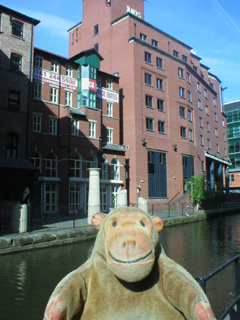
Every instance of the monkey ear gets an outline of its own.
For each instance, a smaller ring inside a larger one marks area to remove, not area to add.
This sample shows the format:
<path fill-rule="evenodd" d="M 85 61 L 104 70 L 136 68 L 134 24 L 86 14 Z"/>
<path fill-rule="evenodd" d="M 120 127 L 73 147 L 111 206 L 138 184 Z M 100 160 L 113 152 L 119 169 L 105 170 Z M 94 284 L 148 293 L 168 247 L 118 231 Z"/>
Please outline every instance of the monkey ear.
<path fill-rule="evenodd" d="M 94 225 L 97 230 L 99 230 L 101 225 L 103 221 L 107 215 L 108 214 L 101 213 L 97 213 L 95 214 L 94 214 L 91 221 L 92 221 L 92 225 Z"/>
<path fill-rule="evenodd" d="M 156 227 L 158 232 L 161 232 L 164 226 L 164 223 L 162 219 L 156 216 L 152 217 L 152 219 Z"/>

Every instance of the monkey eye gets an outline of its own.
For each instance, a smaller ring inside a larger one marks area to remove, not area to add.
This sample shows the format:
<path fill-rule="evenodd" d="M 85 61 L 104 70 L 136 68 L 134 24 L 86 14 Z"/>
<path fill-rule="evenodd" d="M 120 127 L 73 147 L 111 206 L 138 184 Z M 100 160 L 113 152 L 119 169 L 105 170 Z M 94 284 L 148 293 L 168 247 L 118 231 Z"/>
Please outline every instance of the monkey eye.
<path fill-rule="evenodd" d="M 145 224 L 141 219 L 140 223 L 144 228 L 145 226 Z"/>
<path fill-rule="evenodd" d="M 112 224 L 113 227 L 116 227 L 117 225 L 117 221 L 114 221 Z"/>

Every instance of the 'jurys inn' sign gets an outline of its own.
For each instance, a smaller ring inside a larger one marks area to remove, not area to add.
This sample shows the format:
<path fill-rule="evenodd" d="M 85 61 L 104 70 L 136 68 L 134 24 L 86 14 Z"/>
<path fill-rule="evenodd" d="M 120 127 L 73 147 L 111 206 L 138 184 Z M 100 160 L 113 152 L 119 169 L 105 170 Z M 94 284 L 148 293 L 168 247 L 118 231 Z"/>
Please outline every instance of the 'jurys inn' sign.
<path fill-rule="evenodd" d="M 129 12 L 138 17 L 141 18 L 141 13 L 136 11 L 136 10 L 133 9 L 128 6 L 127 7 L 127 12 Z"/>

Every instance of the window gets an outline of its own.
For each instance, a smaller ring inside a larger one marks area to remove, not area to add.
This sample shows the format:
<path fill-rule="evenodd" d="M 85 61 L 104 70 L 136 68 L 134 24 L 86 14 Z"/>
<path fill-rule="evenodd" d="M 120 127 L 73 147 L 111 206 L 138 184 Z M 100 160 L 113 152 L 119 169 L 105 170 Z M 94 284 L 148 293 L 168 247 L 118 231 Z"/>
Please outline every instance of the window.
<path fill-rule="evenodd" d="M 230 182 L 234 182 L 234 174 L 230 174 L 229 177 L 230 179 L 229 180 Z"/>
<path fill-rule="evenodd" d="M 214 119 L 216 123 L 217 121 L 217 113 L 214 113 Z"/>
<path fill-rule="evenodd" d="M 182 138 L 186 139 L 186 127 L 181 126 L 180 129 L 180 134 L 181 138 Z"/>
<path fill-rule="evenodd" d="M 207 98 L 208 98 L 207 90 L 205 88 L 204 90 L 204 97 Z"/>
<path fill-rule="evenodd" d="M 32 152 L 30 155 L 30 161 L 33 165 L 39 169 L 39 170 L 41 174 L 41 155 L 37 152 Z"/>
<path fill-rule="evenodd" d="M 145 106 L 149 108 L 150 108 L 154 107 L 152 105 L 152 98 L 153 100 L 152 96 L 146 95 L 145 98 Z"/>
<path fill-rule="evenodd" d="M 215 136 L 218 137 L 218 130 L 219 129 L 215 128 Z"/>
<path fill-rule="evenodd" d="M 193 141 L 193 133 L 192 129 L 189 129 L 189 140 L 192 141 Z"/>
<path fill-rule="evenodd" d="M 46 176 L 49 177 L 57 177 L 57 159 L 55 155 L 53 154 L 49 154 L 46 159 Z"/>
<path fill-rule="evenodd" d="M 151 86 L 152 86 L 152 75 L 147 73 L 145 73 L 145 84 Z"/>
<path fill-rule="evenodd" d="M 145 42 L 147 42 L 147 36 L 141 33 L 140 34 L 140 39 Z"/>
<path fill-rule="evenodd" d="M 51 64 L 51 71 L 58 73 L 56 72 L 58 72 L 58 68 L 59 66 L 57 61 L 52 61 Z"/>
<path fill-rule="evenodd" d="M 16 53 L 11 53 L 10 64 L 10 70 L 18 72 L 21 72 L 22 70 L 22 59 L 21 55 L 15 54 Z"/>
<path fill-rule="evenodd" d="M 204 161 L 201 161 L 201 165 L 203 173 L 205 170 L 205 165 Z"/>
<path fill-rule="evenodd" d="M 99 51 L 99 44 L 97 43 L 95 45 L 94 43 L 94 48 L 98 53 Z"/>
<path fill-rule="evenodd" d="M 74 119 L 71 121 L 72 129 L 72 135 L 79 135 L 79 121 Z"/>
<path fill-rule="evenodd" d="M 220 145 L 216 144 L 216 152 L 219 153 L 220 151 L 219 150 L 219 146 Z"/>
<path fill-rule="evenodd" d="M 216 106 L 216 99 L 217 98 L 213 97 L 213 105 Z"/>
<path fill-rule="evenodd" d="M 107 103 L 107 115 L 111 117 L 113 116 L 113 104 L 111 103 Z"/>
<path fill-rule="evenodd" d="M 202 129 L 203 127 L 203 122 L 201 117 L 199 117 L 199 125 Z"/>
<path fill-rule="evenodd" d="M 182 56 L 182 60 L 187 63 L 188 60 L 187 56 L 183 55 Z"/>
<path fill-rule="evenodd" d="M 111 79 L 107 79 L 107 88 L 112 90 L 112 80 Z"/>
<path fill-rule="evenodd" d="M 204 146 L 204 139 L 202 135 L 200 135 L 200 145 L 203 146 Z"/>
<path fill-rule="evenodd" d="M 163 90 L 163 79 L 157 78 L 156 81 L 156 85 L 158 90 Z"/>
<path fill-rule="evenodd" d="M 157 100 L 157 110 L 160 111 L 164 112 L 164 100 L 158 99 Z"/>
<path fill-rule="evenodd" d="M 199 82 L 197 84 L 197 91 L 200 92 L 201 92 L 201 86 Z"/>
<path fill-rule="evenodd" d="M 207 148 L 210 149 L 211 149 L 211 143 L 210 139 L 207 139 Z"/>
<path fill-rule="evenodd" d="M 94 26 L 94 36 L 98 34 L 99 32 L 99 25 L 98 24 Z"/>
<path fill-rule="evenodd" d="M 50 102 L 57 103 L 58 101 L 58 89 L 53 87 L 50 87 Z"/>
<path fill-rule="evenodd" d="M 42 84 L 40 83 L 36 83 L 35 81 L 34 86 L 34 98 L 40 100 L 41 98 L 42 88 Z"/>
<path fill-rule="evenodd" d="M 39 56 L 36 56 L 35 59 L 35 67 L 42 68 L 43 66 L 43 58 Z"/>
<path fill-rule="evenodd" d="M 192 98 L 191 93 L 192 92 L 188 91 L 188 101 L 191 102 L 192 102 Z"/>
<path fill-rule="evenodd" d="M 89 137 L 91 138 L 95 138 L 96 136 L 96 122 L 90 121 L 89 122 Z"/>
<path fill-rule="evenodd" d="M 206 104 L 205 109 L 205 114 L 208 115 L 209 115 L 209 108 Z"/>
<path fill-rule="evenodd" d="M 49 133 L 55 135 L 57 134 L 57 119 L 55 118 L 51 118 L 50 116 L 49 121 Z"/>
<path fill-rule="evenodd" d="M 205 74 L 201 73 L 201 77 L 204 81 L 204 75 Z"/>
<path fill-rule="evenodd" d="M 77 153 L 75 153 L 70 156 L 69 165 L 69 176 L 72 177 L 78 178 L 82 177 L 82 160 L 81 156 Z"/>
<path fill-rule="evenodd" d="M 202 107 L 201 100 L 198 100 L 198 107 L 201 111 L 202 109 Z"/>
<path fill-rule="evenodd" d="M 111 180 L 119 180 L 120 178 L 120 165 L 118 160 L 117 159 L 113 159 L 111 162 Z"/>
<path fill-rule="evenodd" d="M 150 53 L 146 52 L 145 53 L 145 62 L 151 64 L 152 64 L 152 55 Z"/>
<path fill-rule="evenodd" d="M 210 83 L 210 86 L 213 90 L 214 88 L 214 84 L 212 83 Z"/>
<path fill-rule="evenodd" d="M 184 70 L 182 68 L 178 68 L 178 76 L 183 79 L 184 79 Z"/>
<path fill-rule="evenodd" d="M 186 77 L 187 75 L 187 81 L 190 85 L 191 81 L 191 77 L 189 73 L 187 71 Z"/>
<path fill-rule="evenodd" d="M 72 104 L 72 92 L 66 91 L 65 92 L 65 104 L 66 106 L 70 106 L 71 108 Z"/>
<path fill-rule="evenodd" d="M 210 125 L 208 121 L 206 124 L 206 128 L 207 132 L 210 132 Z"/>
<path fill-rule="evenodd" d="M 72 67 L 68 65 L 66 67 L 66 76 L 72 77 Z"/>
<path fill-rule="evenodd" d="M 90 78 L 96 80 L 96 76 L 97 78 L 96 73 L 96 68 L 90 67 Z"/>
<path fill-rule="evenodd" d="M 8 102 L 8 108 L 14 110 L 19 110 L 20 108 L 20 93 L 18 92 L 13 91 L 9 91 Z"/>
<path fill-rule="evenodd" d="M 89 107 L 92 108 L 96 108 L 96 94 L 91 92 L 90 91 L 89 98 Z"/>
<path fill-rule="evenodd" d="M 173 50 L 173 56 L 177 58 L 179 57 L 179 52 L 178 52 L 175 50 Z"/>
<path fill-rule="evenodd" d="M 179 89 L 179 95 L 181 98 L 185 98 L 185 89 L 181 87 Z"/>
<path fill-rule="evenodd" d="M 150 131 L 153 131 L 153 119 L 151 118 L 146 118 L 146 129 Z"/>
<path fill-rule="evenodd" d="M 197 73 L 198 69 L 196 66 L 193 66 L 193 70 Z"/>
<path fill-rule="evenodd" d="M 180 109 L 180 117 L 185 118 L 185 107 L 181 106 L 180 107 L 179 111 Z"/>
<path fill-rule="evenodd" d="M 152 40 L 152 44 L 154 47 L 158 47 L 158 41 L 157 41 L 153 39 Z"/>
<path fill-rule="evenodd" d="M 6 157 L 11 158 L 17 158 L 18 156 L 18 136 L 15 134 L 13 133 L 11 133 L 7 135 L 6 140 Z"/>
<path fill-rule="evenodd" d="M 97 100 L 97 109 L 101 110 L 102 108 L 102 100 L 98 99 Z"/>
<path fill-rule="evenodd" d="M 100 89 L 101 85 L 101 78 L 98 74 L 97 79 L 97 87 L 99 87 Z"/>
<path fill-rule="evenodd" d="M 224 132 L 223 135 L 223 141 L 226 142 L 226 136 Z"/>
<path fill-rule="evenodd" d="M 23 38 L 23 23 L 19 22 L 21 21 L 13 20 L 12 23 L 12 34 L 18 37 Z"/>
<path fill-rule="evenodd" d="M 225 122 L 223 118 L 222 123 L 222 127 L 225 127 Z"/>
<path fill-rule="evenodd" d="M 151 198 L 160 198 L 167 197 L 167 171 L 166 158 L 166 154 L 161 152 L 149 151 L 148 152 L 148 188 L 149 192 L 148 196 Z"/>
<path fill-rule="evenodd" d="M 192 121 L 192 110 L 188 109 L 188 119 L 191 123 Z"/>
<path fill-rule="evenodd" d="M 113 142 L 113 129 L 111 128 L 107 128 L 107 143 L 108 143 L 112 144 Z"/>
<path fill-rule="evenodd" d="M 160 120 L 158 122 L 158 132 L 161 133 L 165 133 L 165 122 Z"/>
<path fill-rule="evenodd" d="M 157 68 L 162 69 L 163 69 L 163 60 L 161 58 L 157 57 L 156 60 L 156 62 Z"/>
<path fill-rule="evenodd" d="M 38 115 L 35 115 L 34 113 L 33 118 L 33 132 L 41 133 L 39 132 L 41 132 L 41 128 L 42 116 Z"/>

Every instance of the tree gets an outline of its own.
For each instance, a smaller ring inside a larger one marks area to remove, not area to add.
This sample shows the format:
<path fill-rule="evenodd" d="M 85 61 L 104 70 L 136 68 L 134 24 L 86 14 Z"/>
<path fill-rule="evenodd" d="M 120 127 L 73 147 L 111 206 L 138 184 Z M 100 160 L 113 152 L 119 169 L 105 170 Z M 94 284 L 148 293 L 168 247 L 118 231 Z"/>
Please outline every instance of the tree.
<path fill-rule="evenodd" d="M 190 181 L 188 181 L 187 186 L 188 189 L 190 194 L 191 199 L 197 207 L 197 210 L 201 207 L 202 201 L 206 199 L 206 183 L 205 176 L 204 174 L 200 174 L 196 177 L 192 176 Z"/>

